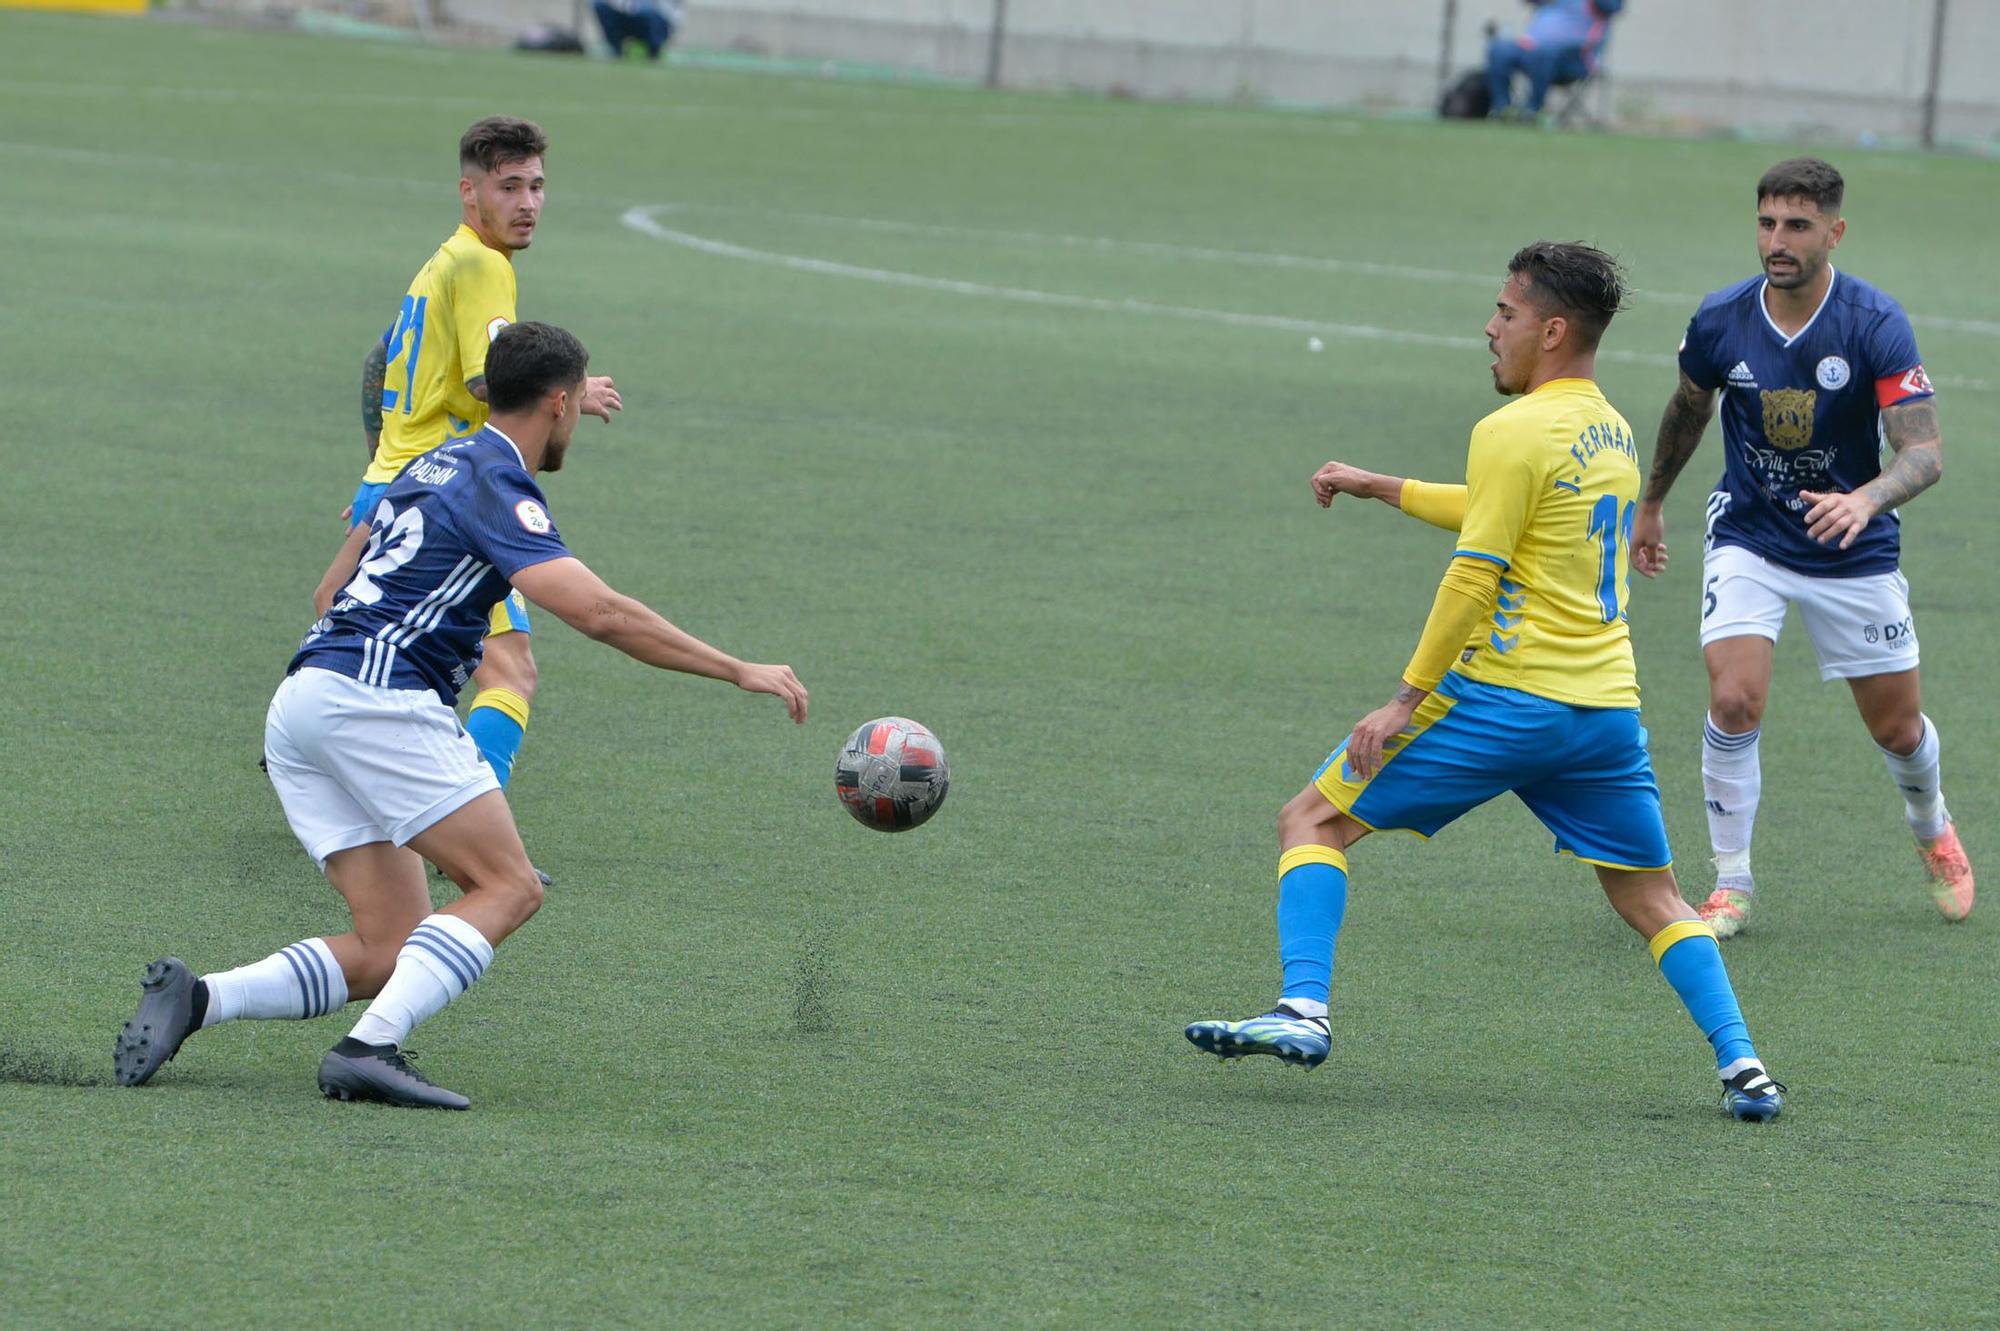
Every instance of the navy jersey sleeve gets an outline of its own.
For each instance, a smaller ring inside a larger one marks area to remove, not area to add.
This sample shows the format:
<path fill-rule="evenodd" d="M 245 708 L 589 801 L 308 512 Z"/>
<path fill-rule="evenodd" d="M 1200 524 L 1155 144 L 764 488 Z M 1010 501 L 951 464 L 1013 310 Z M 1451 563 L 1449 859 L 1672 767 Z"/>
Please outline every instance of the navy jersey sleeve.
<path fill-rule="evenodd" d="M 1705 390 L 1714 390 L 1721 386 L 1723 372 L 1715 363 L 1712 353 L 1712 330 L 1703 319 L 1704 310 L 1699 309 L 1691 319 L 1679 349 L 1679 367 L 1691 382 Z"/>
<path fill-rule="evenodd" d="M 1892 304 L 1882 317 L 1875 321 L 1866 340 L 1866 354 L 1873 379 L 1878 407 L 1887 407 L 1934 394 L 1921 363 L 1912 327 L 1903 309 Z"/>
<path fill-rule="evenodd" d="M 571 555 L 547 511 L 542 493 L 525 472 L 511 465 L 484 468 L 478 478 L 478 493 L 473 504 L 472 529 L 467 535 L 471 544 L 501 575 L 511 580 L 521 569 Z"/>

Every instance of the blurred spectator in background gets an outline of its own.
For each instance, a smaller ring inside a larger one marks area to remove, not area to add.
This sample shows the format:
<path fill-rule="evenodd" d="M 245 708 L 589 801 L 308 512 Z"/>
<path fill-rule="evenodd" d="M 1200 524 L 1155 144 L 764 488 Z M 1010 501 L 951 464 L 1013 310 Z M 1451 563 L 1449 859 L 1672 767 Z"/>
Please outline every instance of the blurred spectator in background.
<path fill-rule="evenodd" d="M 1492 117 L 1510 117 L 1516 114 L 1511 100 L 1516 72 L 1526 72 L 1530 83 L 1529 95 L 1518 114 L 1531 119 L 1540 114 L 1551 85 L 1575 83 L 1594 74 L 1613 16 L 1623 9 L 1624 0 L 1528 0 L 1537 7 L 1522 34 L 1495 36 L 1488 46 L 1487 75 Z"/>
<path fill-rule="evenodd" d="M 651 60 L 659 61 L 680 22 L 682 10 L 680 0 L 593 0 L 592 6 L 614 57 L 623 57 L 627 42 L 636 40 L 643 43 Z"/>

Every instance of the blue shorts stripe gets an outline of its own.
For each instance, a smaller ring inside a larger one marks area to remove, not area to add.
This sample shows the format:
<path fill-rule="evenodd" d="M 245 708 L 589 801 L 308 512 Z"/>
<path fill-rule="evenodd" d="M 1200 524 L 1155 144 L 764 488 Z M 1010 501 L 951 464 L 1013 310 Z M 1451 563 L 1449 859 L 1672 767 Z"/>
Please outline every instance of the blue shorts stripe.
<path fill-rule="evenodd" d="M 431 938 L 419 933 L 413 933 L 404 947 L 419 949 L 430 954 L 447 967 L 458 980 L 461 993 L 470 986 L 474 977 L 465 971 L 461 962 L 436 944 Z"/>
<path fill-rule="evenodd" d="M 443 943 L 470 968 L 475 979 L 484 972 L 484 963 L 462 942 L 436 926 L 425 925 L 419 927 L 418 932 L 423 932 L 427 936 Z"/>

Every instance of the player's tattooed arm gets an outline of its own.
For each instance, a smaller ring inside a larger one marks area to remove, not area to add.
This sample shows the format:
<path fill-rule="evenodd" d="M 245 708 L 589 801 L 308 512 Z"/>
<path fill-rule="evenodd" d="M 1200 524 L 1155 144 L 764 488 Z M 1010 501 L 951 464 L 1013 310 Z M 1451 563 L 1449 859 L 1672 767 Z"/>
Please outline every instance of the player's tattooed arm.
<path fill-rule="evenodd" d="M 1895 455 L 1875 479 L 1855 491 L 1843 493 L 1800 490 L 1800 497 L 1811 505 L 1805 516 L 1808 535 L 1821 544 L 1837 543 L 1840 549 L 1848 549 L 1878 514 L 1903 504 L 1938 481 L 1943 471 L 1942 444 L 1933 400 L 1924 398 L 1887 408 L 1881 414 L 1882 427 Z"/>
<path fill-rule="evenodd" d="M 1863 487 L 1881 512 L 1899 506 L 1940 480 L 1943 470 L 1942 443 L 1934 399 L 1922 398 L 1888 407 L 1881 414 L 1883 430 L 1895 455 L 1874 481 Z"/>
<path fill-rule="evenodd" d="M 1675 480 L 1695 451 L 1715 411 L 1714 390 L 1700 388 L 1683 371 L 1678 387 L 1666 406 L 1660 425 L 1651 469 L 1643 495 L 1644 502 L 1651 505 L 1663 503 Z"/>
<path fill-rule="evenodd" d="M 387 349 L 383 342 L 374 342 L 364 362 L 362 382 L 362 419 L 365 440 L 370 458 L 375 455 L 382 427 L 382 397 L 386 371 Z"/>
<path fill-rule="evenodd" d="M 1696 450 L 1715 409 L 1714 391 L 1699 387 L 1683 372 L 1676 390 L 1663 413 L 1650 472 L 1636 514 L 1630 541 L 1631 567 L 1650 579 L 1665 570 L 1668 558 L 1662 505 L 1676 478 Z"/>

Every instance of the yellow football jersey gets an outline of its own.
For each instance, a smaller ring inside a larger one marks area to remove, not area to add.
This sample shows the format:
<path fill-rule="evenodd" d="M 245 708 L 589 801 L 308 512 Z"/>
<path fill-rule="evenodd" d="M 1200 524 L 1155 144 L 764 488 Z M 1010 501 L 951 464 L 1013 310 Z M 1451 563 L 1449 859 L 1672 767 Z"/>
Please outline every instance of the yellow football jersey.
<path fill-rule="evenodd" d="M 489 342 L 516 316 L 516 277 L 509 257 L 486 246 L 472 229 L 462 223 L 431 257 L 411 283 L 390 336 L 382 400 L 383 426 L 375 456 L 363 478 L 368 484 L 392 481 L 410 460 L 456 436 L 472 433 L 485 424 L 488 408 L 468 390 L 467 382 L 482 376 Z"/>
<path fill-rule="evenodd" d="M 1636 707 L 1638 690 L 1626 616 L 1631 534 L 1640 483 L 1634 432 L 1591 380 L 1555 379 L 1487 416 L 1473 430 L 1468 459 L 1466 512 L 1455 553 L 1500 564 L 1499 600 L 1491 619 L 1466 645 L 1456 670 L 1466 677 L 1578 706 Z"/>

